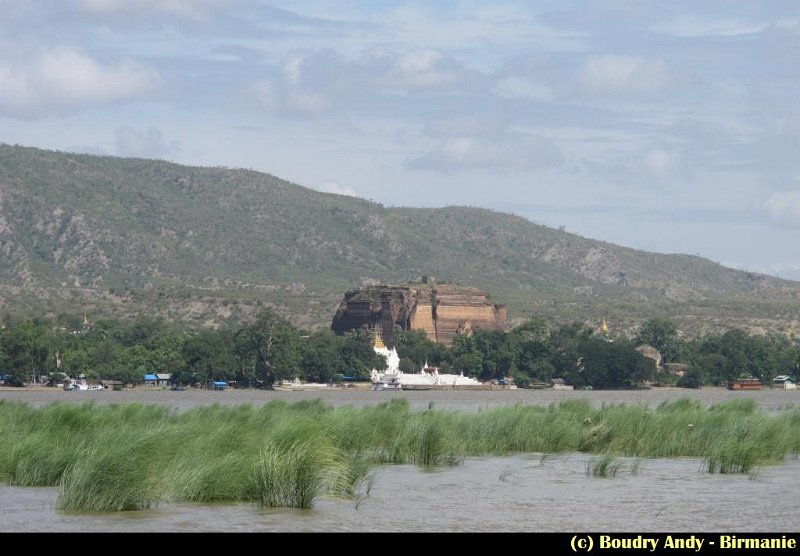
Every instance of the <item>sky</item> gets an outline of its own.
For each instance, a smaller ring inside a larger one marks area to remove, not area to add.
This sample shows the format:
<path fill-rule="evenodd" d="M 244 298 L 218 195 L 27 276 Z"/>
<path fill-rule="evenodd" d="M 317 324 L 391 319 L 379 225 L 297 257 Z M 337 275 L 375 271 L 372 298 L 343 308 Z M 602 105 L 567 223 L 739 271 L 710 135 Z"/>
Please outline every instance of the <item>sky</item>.
<path fill-rule="evenodd" d="M 359 196 L 390 206 L 472 205 L 509 212 L 581 235 L 647 251 L 696 254 L 728 266 L 800 281 L 800 4 L 794 0 L 642 2 L 638 0 L 482 2 L 478 1 L 82 0 L 0 1 L 0 142 L 75 152 L 164 159 L 191 165 L 254 168 L 320 191 Z"/>

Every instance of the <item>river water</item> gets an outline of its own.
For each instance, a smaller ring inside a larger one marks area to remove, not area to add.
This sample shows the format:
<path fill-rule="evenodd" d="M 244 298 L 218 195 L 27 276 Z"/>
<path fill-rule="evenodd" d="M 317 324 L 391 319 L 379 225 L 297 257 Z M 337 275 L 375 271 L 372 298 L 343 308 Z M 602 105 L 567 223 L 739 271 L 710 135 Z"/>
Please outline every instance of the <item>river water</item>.
<path fill-rule="evenodd" d="M 368 497 L 351 500 L 319 500 L 312 510 L 263 509 L 247 504 L 222 505 L 168 504 L 154 510 L 100 514 L 71 513 L 54 511 L 57 488 L 0 487 L 1 531 L 231 531 L 246 532 L 279 531 L 299 532 L 320 531 L 546 531 L 689 531 L 795 531 L 800 520 L 800 461 L 762 468 L 754 475 L 711 475 L 702 472 L 700 459 L 664 459 L 644 461 L 635 474 L 630 471 L 634 460 L 623 460 L 623 468 L 615 477 L 599 478 L 588 476 L 585 470 L 592 457 L 584 454 L 561 455 L 544 458 L 530 454 L 504 457 L 469 458 L 460 466 L 427 470 L 410 465 L 385 466 L 378 468 Z"/>
<path fill-rule="evenodd" d="M 639 460 L 620 458 L 621 469 L 614 477 L 597 478 L 586 473 L 594 456 L 579 453 L 542 456 L 538 454 L 469 458 L 460 466 L 428 469 L 407 465 L 377 466 L 368 495 L 364 487 L 355 500 L 320 499 L 312 510 L 262 509 L 250 504 L 166 504 L 154 510 L 100 514 L 62 512 L 54 510 L 57 488 L 23 488 L 0 486 L 0 531 L 527 531 L 671 531 L 675 532 L 714 531 L 796 531 L 800 519 L 800 461 L 790 460 L 779 465 L 762 467 L 750 475 L 713 475 L 702 472 L 702 460 L 689 458 Z M 361 392 L 336 390 L 329 392 L 97 392 L 27 392 L 0 392 L 0 399 L 17 399 L 39 404 L 59 399 L 78 400 L 94 399 L 101 403 L 131 401 L 167 404 L 179 409 L 207 403 L 263 403 L 272 399 L 298 400 L 320 397 L 336 405 L 367 405 L 401 395 L 409 399 L 413 407 L 435 406 L 467 410 L 512 403 L 548 403 L 583 396 L 595 403 L 639 403 L 653 406 L 666 400 L 689 396 L 707 405 L 750 396 L 765 410 L 779 410 L 800 401 L 800 392 L 771 391 L 731 392 L 722 389 L 615 392 L 494 391 L 482 392 Z"/>
<path fill-rule="evenodd" d="M 311 391 L 292 391 L 238 390 L 217 391 L 189 389 L 179 392 L 162 389 L 140 387 L 135 389 L 117 392 L 109 391 L 82 391 L 66 392 L 57 388 L 19 389 L 0 389 L 0 400 L 23 401 L 37 406 L 55 401 L 110 403 L 134 402 L 164 404 L 179 410 L 201 405 L 217 403 L 226 405 L 248 403 L 259 405 L 273 400 L 300 401 L 320 398 L 335 406 L 347 405 L 362 406 L 375 404 L 399 397 L 407 398 L 414 409 L 427 409 L 432 403 L 433 407 L 471 411 L 503 405 L 522 404 L 548 405 L 570 399 L 588 399 L 593 405 L 610 404 L 642 404 L 653 407 L 663 402 L 686 398 L 694 399 L 706 406 L 744 398 L 752 398 L 763 410 L 778 410 L 792 404 L 800 404 L 800 390 L 785 390 L 731 391 L 724 388 L 683 389 L 679 388 L 653 388 L 649 390 L 560 391 L 551 389 L 535 390 L 443 391 L 386 391 L 374 392 L 367 389 L 349 388 L 323 388 Z"/>

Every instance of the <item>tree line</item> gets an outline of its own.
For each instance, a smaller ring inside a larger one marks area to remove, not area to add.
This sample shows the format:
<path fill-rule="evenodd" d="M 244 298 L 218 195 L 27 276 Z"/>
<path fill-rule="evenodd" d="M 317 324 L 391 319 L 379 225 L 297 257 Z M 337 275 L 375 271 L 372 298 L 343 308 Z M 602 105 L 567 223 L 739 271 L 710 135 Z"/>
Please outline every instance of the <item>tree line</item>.
<path fill-rule="evenodd" d="M 232 328 L 185 330 L 178 324 L 142 316 L 132 321 L 104 319 L 85 327 L 77 316 L 61 315 L 54 319 L 36 318 L 6 322 L 0 333 L 0 374 L 8 384 L 38 383 L 83 375 L 90 380 L 117 380 L 133 384 L 142 383 L 146 374 L 171 373 L 174 382 L 189 385 L 206 385 L 213 381 L 227 381 L 243 387 L 268 387 L 282 379 L 298 378 L 318 382 L 334 382 L 346 379 L 366 380 L 372 368 L 385 369 L 387 361 L 372 349 L 373 334 L 366 328 L 339 337 L 328 330 L 303 332 L 276 313 L 267 309 L 250 322 Z M 422 331 L 394 331 L 401 370 L 417 373 L 424 364 L 438 366 L 442 372 L 462 373 L 487 381 L 511 377 L 522 387 L 561 378 L 575 387 L 628 388 L 649 381 L 691 387 L 722 384 L 740 376 L 753 376 L 767 382 L 780 373 L 797 378 L 800 371 L 800 344 L 796 338 L 779 334 L 751 335 L 739 329 L 692 339 L 681 337 L 671 320 L 655 318 L 645 321 L 633 338 L 599 335 L 583 323 L 555 325 L 541 318 L 533 318 L 506 332 L 478 329 L 470 336 L 458 335 L 450 348 L 431 342 Z M 634 349 L 646 343 L 661 352 L 663 367 Z"/>

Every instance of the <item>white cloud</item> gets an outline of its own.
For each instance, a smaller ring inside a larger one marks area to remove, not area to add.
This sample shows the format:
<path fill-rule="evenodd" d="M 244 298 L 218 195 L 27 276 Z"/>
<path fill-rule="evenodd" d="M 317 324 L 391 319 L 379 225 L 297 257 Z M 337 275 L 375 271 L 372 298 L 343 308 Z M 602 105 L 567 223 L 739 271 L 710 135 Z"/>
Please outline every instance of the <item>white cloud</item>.
<path fill-rule="evenodd" d="M 290 59 L 284 66 L 284 73 L 286 81 L 293 85 L 297 85 L 301 75 L 301 68 L 304 60 L 304 56 L 297 56 Z"/>
<path fill-rule="evenodd" d="M 163 133 L 160 129 L 150 126 L 145 132 L 140 132 L 124 125 L 116 130 L 115 152 L 119 156 L 149 158 L 163 158 L 176 153 L 180 150 L 177 142 L 173 141 L 169 142 L 165 141 Z"/>
<path fill-rule="evenodd" d="M 296 90 L 290 87 L 276 87 L 270 80 L 262 80 L 252 85 L 250 90 L 251 94 L 262 108 L 268 112 L 279 114 L 290 114 L 302 116 L 317 116 L 326 113 L 330 106 L 330 100 L 323 93 L 305 90 Z"/>
<path fill-rule="evenodd" d="M 18 117 L 37 117 L 46 114 L 66 111 L 89 103 L 105 103 L 130 99 L 151 91 L 159 85 L 159 78 L 155 70 L 130 61 L 123 61 L 116 64 L 103 66 L 88 56 L 76 50 L 61 48 L 43 53 L 34 60 L 16 65 L 0 60 L 0 113 Z"/>
<path fill-rule="evenodd" d="M 553 91 L 547 86 L 542 83 L 517 76 L 510 76 L 498 82 L 493 91 L 499 96 L 503 98 L 524 98 L 537 101 L 549 101 L 554 98 Z"/>
<path fill-rule="evenodd" d="M 277 111 L 280 105 L 280 100 L 271 81 L 267 80 L 260 80 L 252 85 L 250 88 L 250 94 L 262 108 L 268 112 Z"/>
<path fill-rule="evenodd" d="M 770 25 L 766 23 L 732 18 L 704 18 L 696 16 L 681 16 L 659 25 L 652 27 L 653 30 L 678 37 L 688 38 L 711 37 L 730 37 L 754 35 L 761 33 L 768 29 Z"/>
<path fill-rule="evenodd" d="M 444 50 L 455 49 L 462 50 L 473 49 L 472 58 L 483 58 L 489 64 L 496 52 L 504 50 L 567 51 L 586 50 L 586 38 L 592 34 L 575 29 L 555 28 L 544 24 L 538 14 L 540 10 L 530 2 L 479 2 L 469 1 L 452 3 L 452 8 L 444 7 L 441 2 L 403 3 L 392 9 L 379 9 L 369 10 L 368 21 L 375 24 L 375 31 L 381 36 L 369 37 L 378 43 L 385 44 L 390 41 L 427 46 Z M 327 3 L 339 12 L 342 3 Z M 353 17 L 364 17 L 363 10 Z"/>
<path fill-rule="evenodd" d="M 401 91 L 412 93 L 447 90 L 466 82 L 467 71 L 446 53 L 433 49 L 413 50 L 397 54 L 382 48 L 374 48 L 365 51 L 361 56 L 349 59 L 330 49 L 309 50 L 290 53 L 278 67 L 268 71 L 268 75 L 250 86 L 250 91 L 262 108 L 272 113 L 294 116 L 317 116 L 329 113 L 335 108 L 360 108 L 365 98 L 373 100 L 390 93 L 393 110 L 397 108 L 396 92 Z"/>
<path fill-rule="evenodd" d="M 422 49 L 408 52 L 399 58 L 392 69 L 388 73 L 385 78 L 387 84 L 395 88 L 411 90 L 440 89 L 454 86 L 458 82 L 461 69 L 453 58 L 441 51 L 433 49 Z"/>
<path fill-rule="evenodd" d="M 495 170 L 503 172 L 512 170 L 525 171 L 552 167 L 562 162 L 562 155 L 558 147 L 546 139 L 539 136 L 514 134 L 505 134 L 489 137 L 455 137 L 445 140 L 438 146 L 424 155 L 408 162 L 407 167 L 414 169 L 434 170 L 446 172 L 479 169 Z"/>
<path fill-rule="evenodd" d="M 776 21 L 774 25 L 775 29 L 777 29 L 781 31 L 796 32 L 800 29 L 800 18 L 792 17 L 787 17 L 785 18 L 781 18 Z"/>
<path fill-rule="evenodd" d="M 578 70 L 578 83 L 586 92 L 603 94 L 624 93 L 635 93 L 654 92 L 663 88 L 670 81 L 670 75 L 665 65 L 661 61 L 638 56 L 616 55 L 589 56 Z"/>
<path fill-rule="evenodd" d="M 77 8 L 87 13 L 106 16 L 121 16 L 126 17 L 152 11 L 158 11 L 173 14 L 191 20 L 205 20 L 210 13 L 219 8 L 231 4 L 231 0 L 76 0 Z"/>
<path fill-rule="evenodd" d="M 764 206 L 767 212 L 773 220 L 779 223 L 786 224 L 793 226 L 800 226 L 800 190 L 795 191 L 775 193 L 765 202 Z"/>
<path fill-rule="evenodd" d="M 313 92 L 296 91 L 289 94 L 286 99 L 286 106 L 291 110 L 297 113 L 312 115 L 321 114 L 327 111 L 330 103 L 326 96 L 321 93 Z"/>
<path fill-rule="evenodd" d="M 315 187 L 316 190 L 322 192 L 354 197 L 358 197 L 357 192 L 352 187 L 341 184 L 333 180 L 328 180 L 323 182 L 317 187 Z"/>
<path fill-rule="evenodd" d="M 644 160 L 645 166 L 654 174 L 660 177 L 664 177 L 670 173 L 679 164 L 679 158 L 677 154 L 660 149 L 653 149 L 646 153 Z"/>
<path fill-rule="evenodd" d="M 423 130 L 428 136 L 438 137 L 468 136 L 497 134 L 503 131 L 504 125 L 496 119 L 490 119 L 480 118 L 473 116 L 454 116 L 456 117 L 442 118 L 428 123 Z"/>

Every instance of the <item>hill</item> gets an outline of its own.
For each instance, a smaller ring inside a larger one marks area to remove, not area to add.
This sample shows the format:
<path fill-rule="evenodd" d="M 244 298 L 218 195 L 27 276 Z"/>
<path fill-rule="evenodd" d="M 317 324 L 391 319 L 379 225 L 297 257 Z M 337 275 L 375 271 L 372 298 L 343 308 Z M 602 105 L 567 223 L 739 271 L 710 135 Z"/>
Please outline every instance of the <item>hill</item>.
<path fill-rule="evenodd" d="M 0 144 L 0 308 L 8 313 L 29 314 L 89 313 L 91 319 L 101 315 L 130 315 L 144 311 L 189 323 L 218 324 L 243 318 L 268 305 L 277 308 L 299 326 L 328 326 L 345 290 L 380 282 L 399 283 L 434 274 L 439 281 L 477 286 L 507 306 L 512 322 L 536 314 L 562 321 L 581 320 L 597 323 L 604 317 L 621 332 L 652 316 L 669 316 L 688 334 L 738 325 L 753 330 L 797 330 L 800 311 L 800 283 L 729 269 L 697 256 L 656 254 L 626 248 L 538 225 L 516 215 L 463 206 L 436 208 L 389 208 L 366 200 L 318 192 L 263 173 L 238 169 L 183 166 L 163 161 L 92 156 Z"/>

